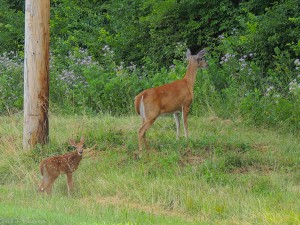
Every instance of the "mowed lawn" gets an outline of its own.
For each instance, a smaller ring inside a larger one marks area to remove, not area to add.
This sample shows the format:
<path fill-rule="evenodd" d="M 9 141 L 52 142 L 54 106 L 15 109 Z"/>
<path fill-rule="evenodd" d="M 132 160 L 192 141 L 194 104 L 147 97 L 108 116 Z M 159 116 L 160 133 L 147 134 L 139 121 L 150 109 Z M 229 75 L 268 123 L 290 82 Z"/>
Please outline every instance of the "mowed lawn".
<path fill-rule="evenodd" d="M 160 117 L 149 130 L 147 136 L 151 150 L 144 149 L 142 157 L 136 160 L 134 152 L 138 150 L 137 131 L 141 122 L 139 116 L 114 117 L 107 115 L 99 115 L 94 117 L 82 116 L 59 116 L 50 114 L 50 143 L 46 146 L 38 146 L 30 152 L 22 151 L 22 131 L 23 119 L 21 115 L 14 115 L 0 118 L 0 224 L 231 224 L 300 224 L 300 143 L 299 134 L 289 134 L 278 129 L 256 128 L 240 120 L 223 120 L 215 116 L 189 118 L 189 139 L 181 138 L 177 141 L 175 125 L 172 117 Z M 83 159 L 73 176 L 75 189 L 72 195 L 68 198 L 65 174 L 60 176 L 55 183 L 51 195 L 43 195 L 37 191 L 41 176 L 39 172 L 39 162 L 44 158 L 74 150 L 68 146 L 68 140 L 73 137 L 78 141 L 82 135 L 86 141 Z"/>

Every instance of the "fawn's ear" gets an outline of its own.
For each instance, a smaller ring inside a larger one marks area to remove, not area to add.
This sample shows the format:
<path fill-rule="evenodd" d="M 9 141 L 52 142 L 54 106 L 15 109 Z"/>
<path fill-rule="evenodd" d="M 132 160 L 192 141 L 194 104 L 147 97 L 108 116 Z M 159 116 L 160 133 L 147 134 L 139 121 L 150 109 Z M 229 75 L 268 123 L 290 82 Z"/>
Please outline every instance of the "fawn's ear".
<path fill-rule="evenodd" d="M 70 141 L 69 139 L 69 144 L 74 147 L 76 147 L 76 144 L 74 140 L 72 138 Z"/>
<path fill-rule="evenodd" d="M 82 136 L 80 140 L 80 144 L 81 142 L 83 145 L 84 141 L 84 137 Z"/>

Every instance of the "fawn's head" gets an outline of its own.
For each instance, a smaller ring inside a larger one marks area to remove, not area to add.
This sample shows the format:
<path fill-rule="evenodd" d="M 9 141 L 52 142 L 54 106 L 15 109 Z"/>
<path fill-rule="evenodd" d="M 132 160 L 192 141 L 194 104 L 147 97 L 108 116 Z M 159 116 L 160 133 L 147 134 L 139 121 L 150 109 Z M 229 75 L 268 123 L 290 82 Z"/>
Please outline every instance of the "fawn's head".
<path fill-rule="evenodd" d="M 78 155 L 80 155 L 80 157 L 83 153 L 84 138 L 82 136 L 79 143 L 75 143 L 75 142 L 72 138 L 69 142 L 69 144 L 74 147 L 76 148 Z"/>
<path fill-rule="evenodd" d="M 205 49 L 201 50 L 198 54 L 194 55 L 192 55 L 190 50 L 188 48 L 186 55 L 187 58 L 190 63 L 196 64 L 198 68 L 206 68 L 208 65 L 206 61 L 204 60 L 204 56 L 206 52 L 206 50 Z"/>

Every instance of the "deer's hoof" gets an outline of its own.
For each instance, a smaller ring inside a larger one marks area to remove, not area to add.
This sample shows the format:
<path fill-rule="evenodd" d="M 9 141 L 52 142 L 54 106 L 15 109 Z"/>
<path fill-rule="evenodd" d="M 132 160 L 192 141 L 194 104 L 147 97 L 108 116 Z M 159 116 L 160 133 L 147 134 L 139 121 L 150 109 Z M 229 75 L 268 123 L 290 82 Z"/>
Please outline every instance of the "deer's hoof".
<path fill-rule="evenodd" d="M 142 158 L 142 151 L 140 150 L 138 151 L 134 151 L 133 154 L 134 159 L 138 160 L 138 159 Z"/>

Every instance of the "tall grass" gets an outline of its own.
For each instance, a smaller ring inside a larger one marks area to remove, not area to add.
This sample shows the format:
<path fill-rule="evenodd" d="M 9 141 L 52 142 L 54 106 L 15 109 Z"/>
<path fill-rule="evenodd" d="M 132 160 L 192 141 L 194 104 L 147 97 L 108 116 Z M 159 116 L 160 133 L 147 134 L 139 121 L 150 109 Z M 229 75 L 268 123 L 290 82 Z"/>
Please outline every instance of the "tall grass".
<path fill-rule="evenodd" d="M 295 224 L 300 223 L 300 175 L 300 147 L 299 136 L 249 126 L 240 121 L 222 120 L 217 117 L 189 117 L 190 132 L 191 136 L 188 140 L 183 138 L 176 140 L 174 120 L 167 117 L 159 118 L 147 133 L 151 149 L 136 161 L 133 152 L 137 150 L 137 130 L 141 122 L 137 116 L 119 117 L 100 115 L 96 117 L 80 116 L 50 116 L 50 143 L 46 146 L 38 146 L 31 151 L 26 152 L 22 151 L 22 116 L 17 116 L 0 117 L 0 147 L 2 155 L 0 159 L 0 223 L 31 224 L 174 224 Z M 36 191 L 40 178 L 38 166 L 41 159 L 53 155 L 64 153 L 72 150 L 67 144 L 69 138 L 79 138 L 84 135 L 86 142 L 86 148 L 82 162 L 74 175 L 75 191 L 71 198 L 67 197 L 66 177 L 60 176 L 56 182 L 51 196 L 43 196 Z"/>

